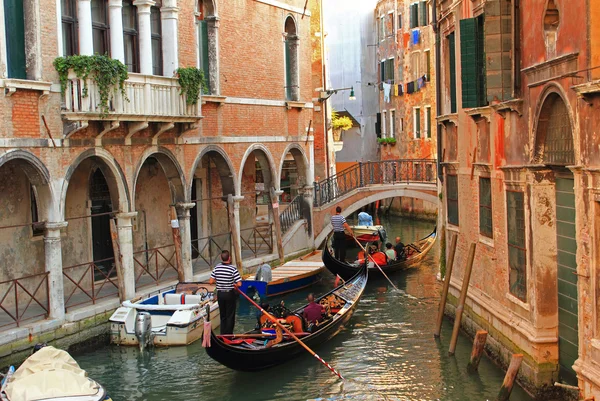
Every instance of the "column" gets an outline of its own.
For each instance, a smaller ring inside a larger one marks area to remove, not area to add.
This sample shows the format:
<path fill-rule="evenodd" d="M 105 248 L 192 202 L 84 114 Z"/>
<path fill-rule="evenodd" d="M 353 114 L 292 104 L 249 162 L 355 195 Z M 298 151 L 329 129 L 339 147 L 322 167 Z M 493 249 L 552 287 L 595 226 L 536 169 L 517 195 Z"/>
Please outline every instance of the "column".
<path fill-rule="evenodd" d="M 110 41 L 111 51 L 111 58 L 118 60 L 125 64 L 124 49 L 123 24 L 122 19 L 122 0 L 109 0 Z"/>
<path fill-rule="evenodd" d="M 219 19 L 215 16 L 209 16 L 205 18 L 207 24 L 208 44 L 209 72 L 209 76 L 210 94 L 215 95 L 220 95 L 219 72 L 219 52 L 218 37 Z"/>
<path fill-rule="evenodd" d="M 140 74 L 152 75 L 152 55 L 151 32 L 151 17 L 150 19 L 151 8 L 155 3 L 154 1 L 146 0 L 135 0 L 133 4 L 137 7 L 138 17 L 138 36 L 139 48 L 140 70 Z"/>
<path fill-rule="evenodd" d="M 313 201 L 314 203 L 313 196 L 314 189 L 312 185 L 307 185 L 303 188 L 304 204 L 304 208 L 306 208 L 303 213 L 305 218 L 307 219 L 308 225 L 307 229 L 309 238 L 308 239 L 308 243 L 309 247 L 314 247 L 313 217 Z"/>
<path fill-rule="evenodd" d="M 237 242 L 240 248 L 238 254 L 237 250 L 233 250 L 235 255 L 239 256 L 241 260 L 242 249 L 241 234 L 240 211 L 240 203 L 244 200 L 244 196 L 234 196 L 233 201 L 234 209 L 233 207 L 234 222 L 236 229 Z M 232 245 L 234 242 L 232 240 Z"/>
<path fill-rule="evenodd" d="M 163 58 L 163 75 L 170 77 L 174 75 L 174 71 L 178 69 L 178 12 L 179 8 L 176 5 L 168 6 L 166 1 L 161 9 L 162 46 Z"/>
<path fill-rule="evenodd" d="M 190 210 L 197 205 L 194 203 L 180 203 L 176 205 L 177 207 L 181 239 L 181 251 L 184 274 L 184 278 L 186 282 L 193 281 L 193 271 L 191 249 L 191 237 L 190 214 Z"/>
<path fill-rule="evenodd" d="M 135 298 L 135 294 L 136 290 L 135 285 L 135 266 L 133 252 L 133 228 L 132 219 L 137 216 L 137 212 L 129 212 L 125 213 L 120 213 L 116 215 L 118 237 L 121 261 L 121 266 L 123 273 L 123 278 L 124 298 L 128 300 Z"/>
<path fill-rule="evenodd" d="M 46 223 L 45 228 L 44 244 L 45 256 L 45 270 L 48 274 L 48 280 L 49 318 L 63 321 L 65 316 L 64 293 L 62 266 L 62 251 L 60 234 L 62 229 L 67 226 L 68 222 L 55 222 L 53 223 Z"/>
<path fill-rule="evenodd" d="M 78 14 L 78 25 L 79 55 L 93 55 L 93 42 L 92 25 L 91 4 L 91 0 L 78 0 L 77 8 Z"/>

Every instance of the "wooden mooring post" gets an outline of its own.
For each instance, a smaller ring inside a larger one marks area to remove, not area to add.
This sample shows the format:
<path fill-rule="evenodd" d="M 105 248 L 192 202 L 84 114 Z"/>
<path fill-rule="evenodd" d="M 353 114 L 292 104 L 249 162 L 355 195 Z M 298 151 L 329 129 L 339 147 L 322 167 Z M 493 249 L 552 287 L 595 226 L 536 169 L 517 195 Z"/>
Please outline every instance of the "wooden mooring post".
<path fill-rule="evenodd" d="M 170 211 L 171 219 L 171 224 L 173 240 L 175 251 L 177 273 L 179 282 L 185 282 L 185 278 L 182 259 L 181 250 L 182 243 L 181 238 L 179 227 L 179 222 L 175 206 L 171 206 L 171 213 Z"/>
<path fill-rule="evenodd" d="M 473 373 L 477 371 L 484 349 L 487 338 L 488 332 L 483 330 L 476 331 L 476 333 L 469 363 L 466 370 L 470 373 Z"/>
<path fill-rule="evenodd" d="M 110 230 L 112 243 L 113 247 L 115 268 L 117 273 L 119 298 L 121 302 L 125 301 L 125 289 L 124 276 L 122 268 L 122 257 L 116 224 L 114 219 L 110 218 Z"/>
<path fill-rule="evenodd" d="M 230 226 L 231 236 L 232 252 L 235 259 L 236 266 L 241 276 L 243 272 L 243 264 L 242 260 L 240 239 L 239 235 L 238 226 L 237 227 L 234 211 L 234 204 L 233 195 L 229 194 L 227 197 L 227 207 Z"/>
<path fill-rule="evenodd" d="M 271 207 L 272 213 L 275 232 L 276 243 L 279 258 L 281 264 L 285 264 L 285 257 L 284 250 L 282 242 L 282 236 L 280 219 L 279 200 L 274 188 L 270 188 L 270 193 Z"/>
<path fill-rule="evenodd" d="M 453 234 L 451 239 L 450 248 L 450 252 L 444 282 L 439 308 L 436 329 L 434 333 L 434 337 L 438 337 L 440 336 L 444 315 L 445 307 L 447 299 L 453 267 L 457 242 L 458 234 Z"/>
<path fill-rule="evenodd" d="M 471 244 L 469 252 L 467 265 L 464 277 L 459 301 L 456 309 L 454 326 L 451 339 L 449 350 L 449 355 L 454 355 L 458 339 L 461 323 L 462 314 L 463 312 L 468 290 L 475 254 L 476 247 L 477 243 L 475 242 Z"/>
<path fill-rule="evenodd" d="M 511 361 L 505 376 L 503 384 L 498 395 L 497 401 L 508 401 L 510 397 L 514 383 L 522 362 L 523 358 L 523 354 L 513 354 Z"/>

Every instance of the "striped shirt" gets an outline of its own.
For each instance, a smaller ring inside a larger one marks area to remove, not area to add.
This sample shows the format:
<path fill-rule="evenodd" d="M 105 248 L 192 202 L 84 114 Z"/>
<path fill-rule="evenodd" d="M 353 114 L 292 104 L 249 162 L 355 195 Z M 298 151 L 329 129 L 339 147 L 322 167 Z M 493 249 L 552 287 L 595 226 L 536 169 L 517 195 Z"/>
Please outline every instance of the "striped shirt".
<path fill-rule="evenodd" d="M 340 214 L 336 214 L 331 217 L 331 223 L 333 227 L 333 231 L 336 232 L 344 232 L 344 223 L 346 223 L 346 219 Z"/>
<path fill-rule="evenodd" d="M 220 263 L 213 270 L 210 277 L 216 280 L 216 286 L 218 291 L 228 291 L 234 289 L 234 283 L 240 282 L 242 280 L 238 271 L 234 266 Z"/>

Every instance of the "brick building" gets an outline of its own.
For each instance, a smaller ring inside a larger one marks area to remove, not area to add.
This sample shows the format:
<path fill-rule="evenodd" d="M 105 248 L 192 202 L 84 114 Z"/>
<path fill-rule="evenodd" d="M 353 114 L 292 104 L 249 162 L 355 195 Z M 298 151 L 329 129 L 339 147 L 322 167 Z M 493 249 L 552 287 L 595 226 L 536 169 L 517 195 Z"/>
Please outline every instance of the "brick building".
<path fill-rule="evenodd" d="M 463 325 L 471 333 L 480 328 L 490 332 L 489 349 L 505 364 L 513 353 L 524 353 L 520 382 L 540 399 L 547 399 L 555 381 L 578 387 L 586 400 L 600 397 L 599 304 L 597 235 L 599 226 L 597 137 L 595 131 L 598 120 L 598 52 L 597 27 L 600 4 L 583 1 L 535 0 L 526 2 L 511 0 L 439 1 L 439 31 L 441 38 L 442 115 L 437 118 L 443 129 L 444 221 L 446 236 L 458 235 L 458 244 L 451 283 L 451 297 L 455 304 L 462 284 L 470 243 L 477 244 Z"/>
<path fill-rule="evenodd" d="M 268 191 L 273 187 L 285 202 L 297 196 L 310 198 L 316 158 L 322 164 L 323 152 L 312 144 L 323 142 L 324 120 L 313 102 L 315 86 L 323 80 L 321 47 L 314 47 L 314 31 L 320 31 L 320 2 L 299 0 L 274 1 L 244 0 L 231 4 L 223 0 L 178 1 L 174 0 L 4 0 L 1 17 L 6 28 L 0 32 L 0 82 L 5 94 L 0 101 L 0 227 L 0 294 L 10 293 L 0 304 L 13 310 L 15 296 L 21 303 L 21 311 L 0 318 L 0 328 L 24 324 L 24 319 L 49 317 L 54 325 L 73 318 L 78 307 L 95 304 L 97 313 L 117 306 L 116 280 L 124 281 L 125 299 L 177 277 L 173 268 L 174 251 L 170 212 L 172 204 L 176 207 L 183 244 L 182 257 L 186 280 L 208 266 L 217 255 L 216 248 L 231 247 L 230 222 L 238 231 L 244 260 L 255 258 L 262 242 L 274 254 L 271 230 L 256 230 L 257 222 L 273 220 Z M 95 78 L 82 79 L 70 72 L 62 96 L 59 77 L 52 63 L 58 56 L 105 54 L 124 63 L 129 71 L 123 95 L 117 89 L 103 112 Z M 203 71 L 207 85 L 198 104 L 188 104 L 173 73 L 180 67 L 196 67 Z M 300 243 L 286 244 L 286 252 L 313 246 L 309 224 Z M 119 244 L 123 276 L 115 277 L 113 244 Z M 116 220 L 118 240 L 111 239 L 110 220 Z M 233 194 L 233 210 L 228 212 L 224 196 Z"/>
<path fill-rule="evenodd" d="M 437 135 L 435 121 L 436 110 L 435 53 L 435 35 L 431 24 L 432 16 L 431 2 L 384 0 L 378 2 L 374 15 L 377 28 L 377 60 L 379 68 L 379 98 L 380 112 L 378 116 L 377 130 L 379 139 L 379 154 L 381 160 L 414 159 L 437 159 Z M 421 200 L 409 198 L 402 198 L 399 205 L 392 206 L 402 213 L 420 215 L 431 214 L 435 216 L 438 205 L 425 203 Z M 416 174 L 432 174 L 432 171 L 415 171 Z M 395 144 L 384 142 L 392 138 L 396 140 Z"/>

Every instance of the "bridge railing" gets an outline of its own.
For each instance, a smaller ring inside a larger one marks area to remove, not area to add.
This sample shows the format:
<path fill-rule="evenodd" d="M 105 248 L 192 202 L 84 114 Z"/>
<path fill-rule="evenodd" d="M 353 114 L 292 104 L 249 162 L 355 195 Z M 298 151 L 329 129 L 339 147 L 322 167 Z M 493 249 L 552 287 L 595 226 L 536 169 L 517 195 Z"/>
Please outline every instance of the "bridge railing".
<path fill-rule="evenodd" d="M 314 206 L 319 207 L 334 201 L 352 191 L 356 189 L 372 185 L 376 185 L 400 183 L 435 183 L 437 179 L 436 159 L 402 159 L 400 160 L 390 160 L 367 162 L 361 162 L 330 177 L 314 184 Z"/>
<path fill-rule="evenodd" d="M 295 222 L 305 219 L 308 221 L 310 218 L 310 203 L 305 201 L 304 194 L 301 193 L 292 200 L 287 207 L 280 215 L 281 232 L 284 234 L 293 226 Z"/>

